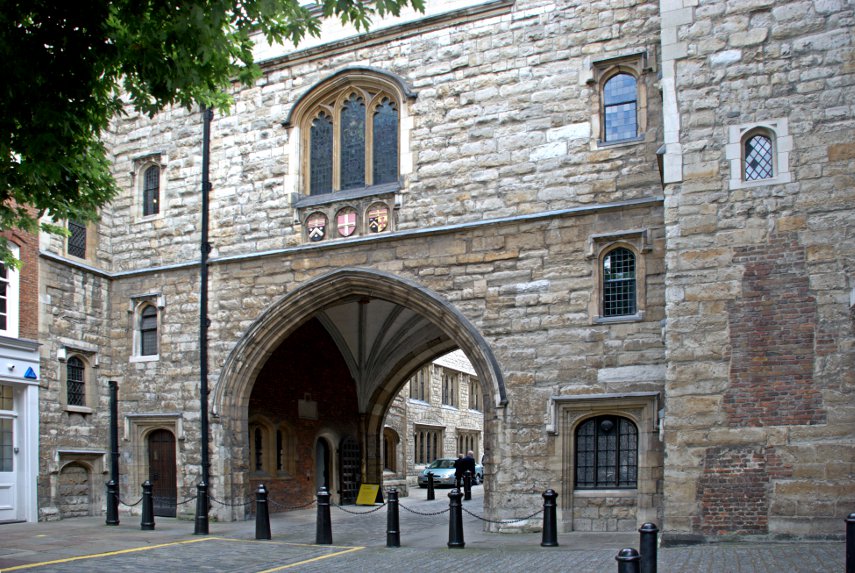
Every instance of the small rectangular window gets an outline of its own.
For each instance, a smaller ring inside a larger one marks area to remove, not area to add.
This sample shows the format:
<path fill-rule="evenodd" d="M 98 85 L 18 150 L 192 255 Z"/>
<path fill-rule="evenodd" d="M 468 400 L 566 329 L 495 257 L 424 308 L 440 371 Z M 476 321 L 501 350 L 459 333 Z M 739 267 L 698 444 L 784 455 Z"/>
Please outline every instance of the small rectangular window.
<path fill-rule="evenodd" d="M 68 229 L 70 234 L 67 240 L 67 251 L 68 255 L 80 258 L 86 258 L 86 252 L 87 232 L 85 224 L 75 221 L 68 221 Z"/>

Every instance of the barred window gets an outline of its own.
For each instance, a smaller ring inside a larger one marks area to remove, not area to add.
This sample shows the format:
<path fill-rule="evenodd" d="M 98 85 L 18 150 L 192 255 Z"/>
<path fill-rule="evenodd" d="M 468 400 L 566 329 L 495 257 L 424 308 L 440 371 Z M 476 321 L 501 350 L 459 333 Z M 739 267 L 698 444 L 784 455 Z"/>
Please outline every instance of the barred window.
<path fill-rule="evenodd" d="M 68 221 L 67 227 L 70 234 L 67 239 L 67 251 L 68 255 L 80 258 L 86 258 L 87 229 L 85 224 L 77 221 Z"/>
<path fill-rule="evenodd" d="M 638 105 L 637 80 L 633 75 L 626 73 L 618 73 L 605 83 L 603 89 L 603 109 L 604 141 L 611 142 L 635 138 L 638 134 L 637 109 Z"/>
<path fill-rule="evenodd" d="M 143 178 L 143 216 L 147 216 L 154 215 L 159 213 L 160 189 L 160 168 L 157 166 L 150 166 L 145 170 Z"/>
<path fill-rule="evenodd" d="M 146 305 L 140 315 L 140 355 L 145 356 L 152 356 L 158 354 L 158 340 L 157 309 L 151 305 Z"/>
<path fill-rule="evenodd" d="M 86 406 L 85 399 L 85 366 L 82 360 L 75 356 L 69 358 L 66 363 L 67 403 L 70 406 Z"/>
<path fill-rule="evenodd" d="M 748 181 L 773 178 L 773 170 L 773 148 L 771 138 L 761 134 L 756 134 L 746 139 L 744 145 L 744 180 Z"/>
<path fill-rule="evenodd" d="M 603 258 L 602 269 L 602 316 L 607 317 L 633 315 L 637 313 L 635 254 L 627 248 L 620 247 L 611 251 Z"/>
<path fill-rule="evenodd" d="M 575 488 L 580 489 L 598 489 L 631 488 L 637 487 L 638 462 L 638 432 L 634 422 L 620 416 L 606 415 L 589 419 L 578 426 L 575 435 L 576 454 L 575 459 Z"/>

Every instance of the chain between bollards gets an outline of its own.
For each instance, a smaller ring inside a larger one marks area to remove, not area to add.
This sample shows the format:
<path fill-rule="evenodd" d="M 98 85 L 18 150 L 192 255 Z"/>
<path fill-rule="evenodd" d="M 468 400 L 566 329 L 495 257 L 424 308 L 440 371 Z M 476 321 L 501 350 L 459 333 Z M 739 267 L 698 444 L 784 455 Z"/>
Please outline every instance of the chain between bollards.
<path fill-rule="evenodd" d="M 255 540 L 272 540 L 270 525 L 268 498 L 268 491 L 264 484 L 260 484 L 256 492 L 256 529 Z"/>
<path fill-rule="evenodd" d="M 142 485 L 143 492 L 142 497 L 142 507 L 141 530 L 155 530 L 155 525 L 153 511 L 152 484 L 147 479 Z"/>
<path fill-rule="evenodd" d="M 398 492 L 396 488 L 390 488 L 387 492 L 387 538 L 386 547 L 400 547 L 400 529 Z"/>
<path fill-rule="evenodd" d="M 450 491 L 448 495 L 450 500 L 449 505 L 450 514 L 449 515 L 449 540 L 447 544 L 448 548 L 461 548 L 465 547 L 462 517 L 462 499 L 463 495 L 459 489 L 455 488 Z"/>
<path fill-rule="evenodd" d="M 333 544 L 330 515 L 330 494 L 326 487 L 321 487 L 317 494 L 317 511 L 316 534 L 316 544 L 321 545 L 329 545 Z"/>

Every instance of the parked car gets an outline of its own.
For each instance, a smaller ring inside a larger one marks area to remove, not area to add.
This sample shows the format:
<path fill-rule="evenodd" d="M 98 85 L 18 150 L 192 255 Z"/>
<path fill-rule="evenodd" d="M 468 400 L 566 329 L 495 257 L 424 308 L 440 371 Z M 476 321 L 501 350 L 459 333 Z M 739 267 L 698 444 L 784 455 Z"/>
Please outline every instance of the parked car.
<path fill-rule="evenodd" d="M 434 461 L 418 474 L 418 485 L 422 488 L 426 488 L 428 484 L 428 472 L 432 472 L 434 476 L 433 480 L 435 486 L 448 486 L 453 487 L 455 484 L 455 470 L 454 465 L 456 458 L 439 458 Z M 476 485 L 483 483 L 484 473 L 484 469 L 482 464 L 476 462 L 475 469 L 475 473 L 471 484 Z"/>

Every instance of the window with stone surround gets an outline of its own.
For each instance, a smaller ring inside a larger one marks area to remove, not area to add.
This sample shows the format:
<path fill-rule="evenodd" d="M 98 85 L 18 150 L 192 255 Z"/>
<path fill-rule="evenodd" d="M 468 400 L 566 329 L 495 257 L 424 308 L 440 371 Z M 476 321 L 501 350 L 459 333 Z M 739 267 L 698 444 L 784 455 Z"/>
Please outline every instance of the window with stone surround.
<path fill-rule="evenodd" d="M 469 409 L 477 411 L 482 411 L 482 406 L 481 402 L 482 400 L 480 383 L 474 378 L 469 378 L 469 392 L 468 399 L 469 403 L 468 405 Z"/>
<path fill-rule="evenodd" d="M 293 476 L 296 472 L 296 438 L 294 430 L 288 423 L 281 422 L 276 430 L 276 447 L 275 451 L 276 465 L 276 472 L 279 477 L 288 477 Z"/>
<path fill-rule="evenodd" d="M 430 366 L 424 366 L 417 371 L 409 380 L 409 395 L 410 399 L 417 400 L 425 402 L 429 402 L 430 396 Z"/>
<path fill-rule="evenodd" d="M 159 213 L 160 196 L 160 167 L 153 165 L 146 168 L 143 175 L 143 217 L 155 215 Z"/>
<path fill-rule="evenodd" d="M 788 132 L 788 122 L 785 117 L 768 121 L 742 124 L 728 127 L 728 142 L 725 148 L 725 154 L 730 166 L 729 189 L 739 189 L 765 185 L 788 183 L 792 181 L 792 174 L 789 168 L 789 153 L 793 147 L 793 141 Z"/>
<path fill-rule="evenodd" d="M 19 331 L 19 271 L 13 267 L 9 267 L 4 264 L 0 263 L 0 335 L 17 338 Z M 20 250 L 18 246 L 10 242 L 8 246 L 13 256 L 17 258 L 20 256 Z"/>
<path fill-rule="evenodd" d="M 437 458 L 442 457 L 443 435 L 443 431 L 441 428 L 416 426 L 414 430 L 413 442 L 414 452 L 414 464 L 421 465 L 430 463 Z"/>
<path fill-rule="evenodd" d="M 632 421 L 621 416 L 605 415 L 588 419 L 579 424 L 575 433 L 575 476 L 574 483 L 576 489 L 613 489 L 636 488 L 638 476 L 638 430 Z"/>
<path fill-rule="evenodd" d="M 441 403 L 446 406 L 457 407 L 459 402 L 458 395 L 458 374 L 450 371 L 444 370 L 442 376 L 442 399 Z"/>
<path fill-rule="evenodd" d="M 632 54 L 609 57 L 593 61 L 588 83 L 595 86 L 595 103 L 592 115 L 592 131 L 596 136 L 598 146 L 605 146 L 643 141 L 647 127 L 647 90 L 646 83 L 648 72 L 653 71 L 646 52 L 637 52 Z"/>
<path fill-rule="evenodd" d="M 294 166 L 289 176 L 296 191 L 292 204 L 296 210 L 295 218 L 304 228 L 304 240 L 312 242 L 389 232 L 394 228 L 394 206 L 399 204 L 402 176 L 412 171 L 412 158 L 408 148 L 411 122 L 408 112 L 408 103 L 415 95 L 402 79 L 385 71 L 364 67 L 344 68 L 313 86 L 295 103 L 284 125 L 290 129 L 289 146 L 289 165 Z"/>
<path fill-rule="evenodd" d="M 66 251 L 68 255 L 82 259 L 86 259 L 87 249 L 87 226 L 85 223 L 73 220 L 67 221 L 67 227 L 69 234 L 66 241 Z"/>
<path fill-rule="evenodd" d="M 386 427 L 383 432 L 383 449 L 384 469 L 385 471 L 396 472 L 398 467 L 397 460 L 397 451 L 400 440 L 397 433 L 393 429 Z"/>
<path fill-rule="evenodd" d="M 164 298 L 159 292 L 132 296 L 128 309 L 129 316 L 133 326 L 133 351 L 130 358 L 130 362 L 143 362 L 160 360 L 162 311 L 164 307 Z"/>
<path fill-rule="evenodd" d="M 469 451 L 473 451 L 473 456 L 476 461 L 480 459 L 479 451 L 480 437 L 480 432 L 468 430 L 458 430 L 457 443 L 457 452 L 466 455 Z"/>
<path fill-rule="evenodd" d="M 643 320 L 646 306 L 646 266 L 645 255 L 650 249 L 646 229 L 622 231 L 590 237 L 588 242 L 589 258 L 595 265 L 593 269 L 593 289 L 590 310 L 592 322 L 597 323 L 619 322 Z"/>
<path fill-rule="evenodd" d="M 165 153 L 155 152 L 133 159 L 132 184 L 134 198 L 134 217 L 144 221 L 161 216 L 164 196 L 164 171 L 166 167 Z"/>
<path fill-rule="evenodd" d="M 84 414 L 92 413 L 97 403 L 97 392 L 92 371 L 92 365 L 96 355 L 71 349 L 61 348 L 59 354 L 61 362 L 61 392 L 60 397 L 62 405 L 66 411 Z"/>
<path fill-rule="evenodd" d="M 249 467 L 251 474 L 256 475 L 270 476 L 274 473 L 273 469 L 276 467 L 276 453 L 271 440 L 274 433 L 272 427 L 268 421 L 260 418 L 256 418 L 249 421 Z"/>

